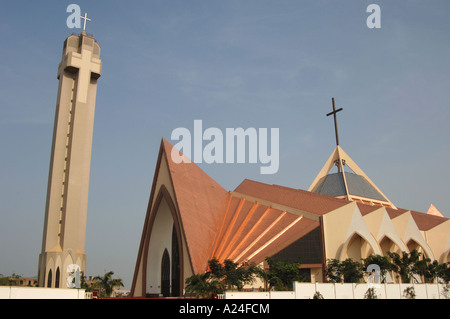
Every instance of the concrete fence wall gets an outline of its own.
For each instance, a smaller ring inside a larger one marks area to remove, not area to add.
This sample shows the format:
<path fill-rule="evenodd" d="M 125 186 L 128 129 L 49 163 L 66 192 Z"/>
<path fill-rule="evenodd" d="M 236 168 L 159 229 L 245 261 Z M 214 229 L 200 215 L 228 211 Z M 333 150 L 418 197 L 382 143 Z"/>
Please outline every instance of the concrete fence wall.
<path fill-rule="evenodd" d="M 85 289 L 74 289 L 52 288 L 25 287 L 8 286 L 0 286 L 0 299 L 85 299 Z"/>
<path fill-rule="evenodd" d="M 320 293 L 324 299 L 364 299 L 366 293 L 369 287 L 366 283 L 356 284 L 346 283 L 342 284 L 338 283 L 302 283 L 296 282 L 294 285 L 294 291 L 280 292 L 275 291 L 265 292 L 225 292 L 224 299 L 313 299 L 316 292 Z M 375 289 L 375 293 L 378 299 L 405 299 L 404 292 L 408 287 L 413 287 L 417 299 L 443 299 L 450 298 L 450 294 L 445 292 L 445 285 L 439 284 L 379 284 Z"/>

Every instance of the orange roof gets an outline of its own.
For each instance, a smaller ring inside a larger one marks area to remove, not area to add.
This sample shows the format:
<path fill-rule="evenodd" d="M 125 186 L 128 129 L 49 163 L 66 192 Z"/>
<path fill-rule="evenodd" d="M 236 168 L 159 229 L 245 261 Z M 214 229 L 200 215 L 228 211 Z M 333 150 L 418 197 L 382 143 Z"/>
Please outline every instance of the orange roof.
<path fill-rule="evenodd" d="M 277 185 L 270 185 L 246 179 L 235 189 L 235 192 L 272 202 L 310 213 L 320 216 L 350 203 L 349 201 L 303 190 L 290 188 Z"/>
<path fill-rule="evenodd" d="M 222 262 L 226 259 L 230 259 L 236 262 L 250 261 L 258 263 L 278 252 L 319 226 L 319 222 L 291 213 L 272 208 L 255 201 L 251 201 L 233 196 L 229 198 L 228 204 L 215 240 L 211 256 Z"/>
<path fill-rule="evenodd" d="M 371 213 L 380 208 L 384 208 L 386 211 L 389 217 L 392 219 L 408 211 L 408 210 L 400 208 L 395 208 L 383 206 L 365 204 L 360 202 L 356 202 L 362 216 L 364 216 Z"/>
<path fill-rule="evenodd" d="M 432 215 L 420 212 L 415 211 L 411 211 L 411 214 L 415 222 L 420 230 L 426 231 L 448 220 L 448 218 Z"/>
<path fill-rule="evenodd" d="M 392 219 L 406 212 L 410 211 L 413 218 L 419 230 L 427 231 L 436 226 L 444 222 L 449 219 L 442 216 L 438 216 L 420 212 L 416 211 L 411 211 L 406 209 L 398 208 L 396 209 L 388 207 L 382 207 L 385 208 L 390 218 Z M 361 203 L 357 203 L 360 211 L 363 216 L 368 214 L 383 206 L 374 206 Z"/>
<path fill-rule="evenodd" d="M 181 226 L 185 236 L 186 242 L 194 273 L 199 273 L 204 271 L 206 267 L 211 249 L 218 227 L 218 223 L 221 219 L 229 193 L 210 177 L 194 163 L 176 163 L 172 161 L 171 154 L 173 146 L 163 138 L 162 142 L 167 161 L 174 190 L 176 202 L 181 220 Z"/>
<path fill-rule="evenodd" d="M 249 260 L 257 263 L 281 250 L 319 226 L 319 222 L 291 213 L 271 208 L 256 202 L 233 196 L 226 191 L 194 163 L 176 163 L 172 161 L 171 154 L 173 146 L 163 138 L 162 143 L 162 151 L 165 153 L 181 222 L 194 273 L 200 273 L 206 270 L 208 260 L 214 257 L 220 260 L 231 259 L 237 262 Z M 346 202 L 329 198 L 341 207 Z M 287 191 L 280 188 L 283 194 Z"/>

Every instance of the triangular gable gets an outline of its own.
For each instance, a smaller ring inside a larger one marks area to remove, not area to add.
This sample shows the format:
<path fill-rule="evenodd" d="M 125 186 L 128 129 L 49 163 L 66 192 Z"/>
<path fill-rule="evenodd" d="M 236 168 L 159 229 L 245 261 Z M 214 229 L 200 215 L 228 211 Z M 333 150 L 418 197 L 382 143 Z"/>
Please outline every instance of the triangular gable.
<path fill-rule="evenodd" d="M 407 245 L 412 240 L 413 240 L 422 247 L 424 251 L 430 259 L 434 260 L 434 256 L 431 250 L 425 240 L 412 215 L 410 211 L 407 212 L 396 217 L 392 219 L 392 221 L 397 231 L 403 242 Z"/>
<path fill-rule="evenodd" d="M 447 220 L 432 228 L 424 232 L 427 239 L 427 242 L 431 249 L 432 249 L 436 259 L 442 263 L 450 261 L 448 257 L 450 252 L 450 219 Z"/>
<path fill-rule="evenodd" d="M 377 242 L 374 239 L 357 205 L 355 205 L 352 217 L 350 223 L 347 227 L 347 233 L 343 242 L 342 248 L 338 254 L 340 256 L 339 259 L 343 260 L 343 256 L 345 252 L 347 246 L 350 240 L 352 239 L 353 235 L 357 234 L 363 238 L 370 246 L 375 254 L 381 255 L 382 253 Z"/>
<path fill-rule="evenodd" d="M 152 214 L 157 212 L 158 199 L 163 192 L 167 200 L 173 204 L 177 221 L 188 256 L 193 273 L 201 273 L 205 271 L 212 245 L 229 193 L 212 179 L 195 164 L 190 161 L 188 163 L 182 162 L 178 164 L 173 162 L 171 157 L 173 146 L 166 140 L 162 139 L 159 152 L 143 229 L 135 269 L 132 287 L 132 295 L 137 296 L 145 294 L 145 286 L 141 283 L 145 282 L 145 263 L 147 254 L 146 250 L 146 243 L 150 239 L 152 230 Z"/>
<path fill-rule="evenodd" d="M 436 216 L 440 217 L 444 217 L 442 213 L 432 204 L 430 204 L 430 206 L 427 212 L 427 214 Z"/>
<path fill-rule="evenodd" d="M 163 143 L 161 143 L 156 164 L 152 185 L 143 227 L 133 278 L 130 295 L 133 296 L 145 296 L 146 290 L 145 284 L 146 280 L 146 269 L 148 249 L 147 243 L 150 238 L 152 223 L 152 211 L 154 211 L 155 202 L 157 199 L 158 195 L 163 193 L 170 198 L 174 198 L 174 193 L 164 152 Z"/>
<path fill-rule="evenodd" d="M 393 208 L 397 208 L 393 204 L 373 182 L 339 145 L 338 145 L 333 152 L 307 191 L 313 192 L 321 183 L 335 165 L 337 165 L 343 180 L 343 191 L 347 200 L 365 200 L 364 196 L 360 196 L 352 191 L 352 185 L 356 182 L 370 190 L 372 194 L 376 194 L 378 195 L 370 199 L 368 196 L 369 201 L 375 200 L 388 205 Z M 344 165 L 348 167 L 353 171 L 355 176 L 351 175 L 347 177 L 344 169 Z M 346 179 L 353 178 L 353 182 Z M 383 198 L 386 200 L 379 200 Z"/>
<path fill-rule="evenodd" d="M 363 216 L 371 232 L 379 244 L 383 239 L 384 237 L 388 237 L 401 251 L 408 251 L 406 246 L 400 237 L 392 221 L 387 212 L 385 207 L 380 207 L 372 212 Z M 359 204 L 358 207 L 362 207 Z"/>
<path fill-rule="evenodd" d="M 194 273 L 201 273 L 206 269 L 207 263 L 211 249 L 227 200 L 229 196 L 228 192 L 210 177 L 193 162 L 182 162 L 178 164 L 173 161 L 171 156 L 173 147 L 169 142 L 163 139 L 162 144 L 169 168 L 171 180 L 183 230 Z"/>

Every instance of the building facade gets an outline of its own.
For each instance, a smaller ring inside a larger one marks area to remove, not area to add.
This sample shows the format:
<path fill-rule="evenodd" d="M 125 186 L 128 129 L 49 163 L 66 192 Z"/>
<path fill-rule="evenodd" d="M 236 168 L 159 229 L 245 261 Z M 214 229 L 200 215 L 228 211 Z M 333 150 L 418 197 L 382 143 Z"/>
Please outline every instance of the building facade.
<path fill-rule="evenodd" d="M 227 259 L 240 263 L 248 261 L 260 264 L 268 257 L 301 262 L 304 275 L 312 282 L 325 282 L 325 267 L 328 259 L 344 260 L 350 258 L 358 261 L 372 254 L 386 255 L 388 251 L 395 252 L 418 250 L 431 259 L 441 263 L 450 261 L 450 220 L 442 216 L 395 207 L 362 171 L 352 165 L 354 175 L 342 185 L 344 176 L 340 178 L 331 177 L 326 186 L 320 187 L 333 165 L 326 165 L 312 185 L 309 191 L 262 183 L 245 179 L 234 191 L 226 191 L 194 163 L 185 161 L 178 164 L 172 161 L 172 152 L 179 152 L 170 143 L 162 139 L 136 263 L 131 292 L 132 297 L 173 296 L 182 296 L 186 278 L 207 271 L 209 259 L 215 258 L 222 262 Z M 339 164 L 353 162 L 338 146 L 328 161 Z M 319 190 L 339 190 L 336 196 L 321 194 Z M 345 171 L 342 165 L 340 172 Z"/>

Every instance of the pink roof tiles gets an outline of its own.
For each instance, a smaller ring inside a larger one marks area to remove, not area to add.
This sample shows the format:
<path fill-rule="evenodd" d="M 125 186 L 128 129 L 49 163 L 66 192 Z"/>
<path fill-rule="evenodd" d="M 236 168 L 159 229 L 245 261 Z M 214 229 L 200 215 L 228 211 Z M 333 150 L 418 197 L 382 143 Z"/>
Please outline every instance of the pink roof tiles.
<path fill-rule="evenodd" d="M 320 216 L 347 204 L 351 202 L 344 200 L 307 191 L 285 187 L 277 185 L 271 185 L 245 179 L 235 190 L 235 192 L 245 194 L 254 197 L 307 212 Z"/>

